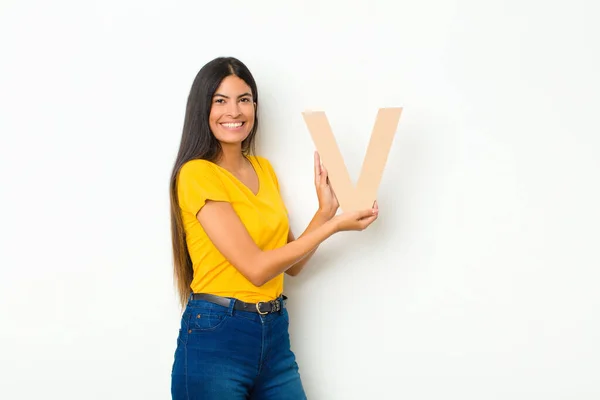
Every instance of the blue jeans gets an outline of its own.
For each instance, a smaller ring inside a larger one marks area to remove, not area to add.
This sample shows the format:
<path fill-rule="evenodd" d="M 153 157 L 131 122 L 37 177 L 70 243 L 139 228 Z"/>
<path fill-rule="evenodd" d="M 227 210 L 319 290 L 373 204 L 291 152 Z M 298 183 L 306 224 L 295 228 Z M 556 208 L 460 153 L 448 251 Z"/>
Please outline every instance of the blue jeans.
<path fill-rule="evenodd" d="M 227 308 L 204 300 L 194 300 L 190 299 L 182 316 L 172 370 L 171 392 L 173 400 L 218 399 L 233 400 L 244 399 L 261 400 L 265 399 L 290 400 L 299 400 L 306 399 L 294 353 L 290 350 L 290 341 L 288 332 L 289 318 L 287 309 L 283 306 L 281 311 L 265 315 L 251 312 L 235 310 L 233 300 Z"/>

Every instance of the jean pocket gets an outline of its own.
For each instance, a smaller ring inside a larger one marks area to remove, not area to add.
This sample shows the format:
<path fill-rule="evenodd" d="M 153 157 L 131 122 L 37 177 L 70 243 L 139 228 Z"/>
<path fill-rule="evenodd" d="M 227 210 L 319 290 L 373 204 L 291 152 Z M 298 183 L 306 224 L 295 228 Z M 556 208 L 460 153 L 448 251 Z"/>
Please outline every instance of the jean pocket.
<path fill-rule="evenodd" d="M 223 326 L 230 317 L 226 312 L 217 312 L 214 310 L 197 309 L 191 311 L 188 321 L 188 329 L 190 333 L 197 332 L 213 331 L 218 329 Z"/>

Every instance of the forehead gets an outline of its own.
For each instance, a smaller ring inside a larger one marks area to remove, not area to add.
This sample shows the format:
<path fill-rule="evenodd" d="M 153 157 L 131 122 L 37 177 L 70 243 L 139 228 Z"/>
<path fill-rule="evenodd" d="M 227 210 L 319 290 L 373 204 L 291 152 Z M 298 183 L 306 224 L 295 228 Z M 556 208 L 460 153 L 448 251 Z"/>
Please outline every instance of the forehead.
<path fill-rule="evenodd" d="M 214 95 L 220 94 L 237 96 L 246 93 L 250 95 L 252 94 L 251 88 L 247 85 L 245 81 L 238 77 L 233 75 L 230 75 L 223 79 L 216 91 Z"/>

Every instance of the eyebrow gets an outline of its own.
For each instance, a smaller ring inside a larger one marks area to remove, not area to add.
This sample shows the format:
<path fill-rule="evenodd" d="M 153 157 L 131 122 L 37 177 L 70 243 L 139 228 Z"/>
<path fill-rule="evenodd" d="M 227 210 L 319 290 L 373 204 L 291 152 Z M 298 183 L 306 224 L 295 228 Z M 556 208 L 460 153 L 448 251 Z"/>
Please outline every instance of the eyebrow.
<path fill-rule="evenodd" d="M 229 99 L 229 96 L 224 95 L 219 93 L 215 93 L 213 97 L 223 97 Z M 238 98 L 246 97 L 247 96 L 252 97 L 251 93 L 244 93 L 240 95 L 239 94 Z"/>

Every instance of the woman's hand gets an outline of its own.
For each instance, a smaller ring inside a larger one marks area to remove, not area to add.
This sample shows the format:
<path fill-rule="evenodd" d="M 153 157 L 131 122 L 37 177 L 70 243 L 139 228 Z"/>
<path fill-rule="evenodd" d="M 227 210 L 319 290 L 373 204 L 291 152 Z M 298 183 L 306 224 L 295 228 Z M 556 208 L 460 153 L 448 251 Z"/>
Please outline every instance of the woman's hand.
<path fill-rule="evenodd" d="M 337 231 L 361 231 L 365 229 L 373 223 L 377 219 L 379 211 L 377 202 L 375 201 L 372 209 L 358 211 L 346 212 L 334 217 L 332 220 L 335 224 Z"/>
<path fill-rule="evenodd" d="M 314 156 L 315 184 L 319 205 L 319 212 L 326 216 L 329 219 L 336 215 L 339 204 L 337 198 L 328 178 L 328 174 L 326 168 L 321 163 L 319 154 L 315 150 Z"/>

